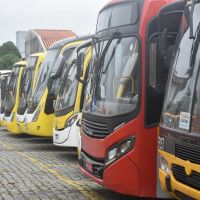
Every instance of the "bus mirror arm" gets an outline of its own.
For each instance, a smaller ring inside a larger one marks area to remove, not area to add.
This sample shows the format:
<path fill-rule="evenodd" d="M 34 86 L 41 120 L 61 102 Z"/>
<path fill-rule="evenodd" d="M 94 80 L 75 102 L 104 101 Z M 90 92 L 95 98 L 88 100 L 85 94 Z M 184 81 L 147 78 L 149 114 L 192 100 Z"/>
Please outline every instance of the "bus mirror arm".
<path fill-rule="evenodd" d="M 195 0 L 192 0 L 191 10 L 189 9 L 189 5 L 186 5 L 184 9 L 184 12 L 185 16 L 190 28 L 190 35 L 189 39 L 194 39 L 193 26 L 193 15 L 195 3 Z"/>
<path fill-rule="evenodd" d="M 79 53 L 77 60 L 77 72 L 76 77 L 79 82 L 83 82 L 82 81 L 80 78 L 83 74 L 83 70 L 84 62 L 85 54 L 81 52 L 82 53 Z"/>
<path fill-rule="evenodd" d="M 76 51 L 77 53 L 77 58 L 79 54 L 79 53 L 83 48 L 87 48 L 91 46 L 92 46 L 92 40 L 89 40 L 89 41 L 78 47 Z"/>
<path fill-rule="evenodd" d="M 77 123 L 76 121 L 76 126 L 81 127 L 81 119 L 78 119 Z"/>
<path fill-rule="evenodd" d="M 167 28 L 164 28 L 163 32 L 162 32 L 159 41 L 160 39 L 159 44 L 160 51 L 161 53 L 163 58 L 166 59 L 166 55 L 167 41 L 168 33 L 167 32 Z"/>

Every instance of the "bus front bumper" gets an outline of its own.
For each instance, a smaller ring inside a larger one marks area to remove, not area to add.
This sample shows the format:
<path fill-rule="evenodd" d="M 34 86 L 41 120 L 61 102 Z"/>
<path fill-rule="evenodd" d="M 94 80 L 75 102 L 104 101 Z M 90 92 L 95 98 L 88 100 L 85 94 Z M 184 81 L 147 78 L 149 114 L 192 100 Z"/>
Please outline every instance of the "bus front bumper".
<path fill-rule="evenodd" d="M 81 172 L 92 179 L 97 183 L 113 191 L 123 194 L 135 196 L 140 196 L 141 190 L 140 189 L 141 182 L 140 177 L 140 173 L 137 167 L 130 159 L 127 155 L 126 155 L 122 157 L 118 160 L 107 167 L 105 169 L 104 164 L 105 163 L 99 163 L 96 161 L 92 161 L 89 157 L 86 161 L 81 152 L 80 167 L 81 165 Z"/>
<path fill-rule="evenodd" d="M 5 129 L 7 129 L 10 133 L 17 134 L 22 134 L 22 133 L 17 124 L 16 115 L 12 113 L 11 114 L 11 115 L 6 117 L 6 116 L 4 117 L 5 125 L 4 124 Z"/>
<path fill-rule="evenodd" d="M 3 126 L 1 125 L 3 120 L 4 120 L 4 114 L 0 114 L 0 126 Z"/>
<path fill-rule="evenodd" d="M 24 122 L 25 118 L 25 114 L 23 115 L 21 115 L 17 114 L 17 124 L 18 128 L 20 131 L 20 132 L 24 133 L 25 131 L 25 123 Z"/>
<path fill-rule="evenodd" d="M 176 180 L 172 167 L 172 165 L 177 167 L 184 170 L 180 171 L 179 172 L 179 176 L 182 176 L 186 178 L 183 178 L 188 180 L 193 176 L 192 174 L 195 170 L 195 174 L 198 173 L 200 178 L 200 169 L 199 165 L 194 164 L 190 163 L 187 161 L 182 160 L 170 154 L 160 150 L 159 151 L 160 156 L 166 160 L 170 169 L 169 171 L 160 168 L 159 171 L 159 177 L 162 189 L 169 193 L 174 197 L 180 199 L 200 199 L 200 191 L 189 186 L 184 183 L 181 182 Z M 189 170 L 191 174 L 189 176 L 189 174 L 188 170 Z"/>
<path fill-rule="evenodd" d="M 47 137 L 52 137 L 53 131 L 53 114 L 49 115 L 47 115 L 43 114 L 41 117 L 40 115 L 36 121 L 32 121 L 33 117 L 34 114 L 26 114 L 25 121 L 25 129 L 24 127 L 25 133 L 26 133 L 30 135 L 36 136 Z"/>
<path fill-rule="evenodd" d="M 54 128 L 53 135 L 53 141 L 54 145 L 64 147 L 75 147 L 80 148 L 81 144 L 80 146 L 81 141 L 80 136 L 80 129 L 77 125 L 76 127 L 76 123 L 75 123 L 70 127 L 68 127 L 62 130 L 55 130 Z"/>

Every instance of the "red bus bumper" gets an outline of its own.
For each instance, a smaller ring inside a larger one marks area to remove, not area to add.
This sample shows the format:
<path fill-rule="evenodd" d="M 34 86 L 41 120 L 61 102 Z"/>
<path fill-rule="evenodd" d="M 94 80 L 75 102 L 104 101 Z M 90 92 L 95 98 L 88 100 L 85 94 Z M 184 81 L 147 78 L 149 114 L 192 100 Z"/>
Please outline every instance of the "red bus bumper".
<path fill-rule="evenodd" d="M 94 175 L 89 166 L 87 169 L 88 162 L 86 166 L 82 164 L 81 170 L 85 175 L 89 177 L 94 181 L 99 184 L 113 191 L 123 194 L 135 196 L 140 196 L 141 190 L 140 191 L 141 184 L 140 177 L 140 173 L 136 165 L 131 161 L 127 155 L 126 155 L 121 158 L 109 166 L 104 169 L 103 170 L 103 177 L 98 177 Z"/>

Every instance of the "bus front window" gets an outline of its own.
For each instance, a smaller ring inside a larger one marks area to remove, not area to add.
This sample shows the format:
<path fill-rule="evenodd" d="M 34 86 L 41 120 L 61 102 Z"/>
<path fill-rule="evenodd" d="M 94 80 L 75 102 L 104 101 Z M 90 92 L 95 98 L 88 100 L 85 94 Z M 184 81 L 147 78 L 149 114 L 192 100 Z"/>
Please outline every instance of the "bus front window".
<path fill-rule="evenodd" d="M 93 113 L 97 115 L 106 116 L 112 116 L 119 115 L 131 112 L 137 108 L 139 100 L 139 81 L 138 66 L 139 56 L 138 47 L 139 43 L 136 37 L 119 37 L 113 39 L 110 44 L 106 50 L 102 55 L 102 53 L 107 45 L 107 41 L 101 41 L 96 44 L 97 48 L 101 54 L 100 59 L 101 60 L 100 64 L 95 52 L 93 49 L 93 55 L 91 64 L 93 65 L 89 74 L 89 80 L 87 85 L 86 90 L 85 98 L 83 108 L 84 112 Z"/>
<path fill-rule="evenodd" d="M 75 102 L 76 94 L 77 90 L 78 82 L 76 78 L 77 68 L 76 64 L 69 64 L 69 67 L 66 69 L 65 74 L 63 77 L 60 89 L 56 103 L 56 110 L 66 109 L 71 107 L 73 106 Z"/>
<path fill-rule="evenodd" d="M 6 77 L 2 77 L 1 82 L 1 87 L 0 85 L 1 89 L 1 93 L 0 106 L 0 113 L 3 113 L 4 111 L 5 97 L 7 88 L 6 85 L 7 87 L 7 82 L 9 78 L 7 75 Z"/>
<path fill-rule="evenodd" d="M 34 99 L 34 105 L 39 103 L 42 96 L 46 88 L 49 78 L 50 74 L 57 56 L 59 52 L 59 49 L 51 49 L 49 50 L 48 51 L 46 57 L 39 70 L 37 77 L 36 83 L 32 96 Z"/>
<path fill-rule="evenodd" d="M 34 74 L 35 67 L 37 62 L 37 57 L 33 56 L 35 57 L 30 57 L 28 61 L 27 65 L 23 73 L 20 85 L 19 98 L 19 108 L 26 107 L 28 98 L 30 97 L 32 90 L 32 86 Z"/>
<path fill-rule="evenodd" d="M 10 113 L 11 113 L 15 103 L 16 97 L 17 88 L 18 82 L 18 77 L 20 68 L 18 67 L 16 68 L 14 68 L 12 72 L 8 87 L 8 89 L 6 93 L 5 101 L 6 101 L 5 109 L 7 114 L 10 115 Z"/>
<path fill-rule="evenodd" d="M 169 83 L 170 86 L 167 92 L 165 105 L 164 106 L 163 114 L 161 119 L 161 123 L 165 126 L 171 128 L 180 129 L 185 131 L 189 131 L 190 129 L 191 114 L 193 106 L 193 100 L 196 81 L 197 76 L 198 72 L 198 67 L 197 62 L 190 62 L 195 59 L 200 52 L 195 52 L 195 55 L 193 55 L 193 50 L 196 44 L 194 39 L 193 43 L 189 38 L 189 27 L 183 37 L 180 44 L 176 57 L 173 68 L 171 79 Z"/>

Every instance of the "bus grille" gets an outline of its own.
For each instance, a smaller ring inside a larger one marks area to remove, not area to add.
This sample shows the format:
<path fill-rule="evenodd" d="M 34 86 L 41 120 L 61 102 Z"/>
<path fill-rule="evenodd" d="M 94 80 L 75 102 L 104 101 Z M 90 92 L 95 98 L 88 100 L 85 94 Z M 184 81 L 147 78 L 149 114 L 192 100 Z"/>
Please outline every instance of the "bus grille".
<path fill-rule="evenodd" d="M 175 156 L 179 158 L 184 160 L 188 160 L 193 163 L 198 164 L 200 164 L 200 150 L 196 149 L 194 149 L 191 147 L 184 146 L 177 144 L 176 143 L 175 150 Z"/>
<path fill-rule="evenodd" d="M 109 129 L 106 123 L 96 122 L 94 122 L 90 120 L 88 120 L 84 118 L 83 120 L 82 118 L 82 128 L 85 134 L 86 134 L 92 137 L 100 138 L 104 138 L 108 135 L 109 135 L 111 131 Z"/>
<path fill-rule="evenodd" d="M 184 167 L 176 165 L 172 165 L 172 171 L 173 175 L 177 181 L 186 185 L 195 189 L 200 190 L 200 173 L 193 171 L 192 172 L 192 173 L 189 177 L 186 173 Z"/>

